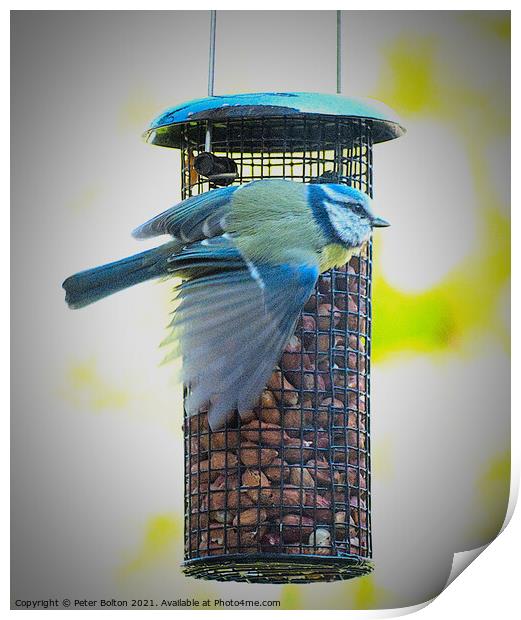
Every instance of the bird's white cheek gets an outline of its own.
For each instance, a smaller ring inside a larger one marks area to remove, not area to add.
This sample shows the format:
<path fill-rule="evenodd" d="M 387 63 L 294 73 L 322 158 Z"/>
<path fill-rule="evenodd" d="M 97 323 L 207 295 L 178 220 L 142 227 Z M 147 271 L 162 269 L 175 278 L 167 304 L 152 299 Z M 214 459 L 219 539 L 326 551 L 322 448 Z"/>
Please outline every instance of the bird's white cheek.
<path fill-rule="evenodd" d="M 351 242 L 351 235 L 349 235 L 350 223 L 344 208 L 333 203 L 326 203 L 328 215 L 332 226 L 337 234 L 344 242 L 349 243 Z"/>

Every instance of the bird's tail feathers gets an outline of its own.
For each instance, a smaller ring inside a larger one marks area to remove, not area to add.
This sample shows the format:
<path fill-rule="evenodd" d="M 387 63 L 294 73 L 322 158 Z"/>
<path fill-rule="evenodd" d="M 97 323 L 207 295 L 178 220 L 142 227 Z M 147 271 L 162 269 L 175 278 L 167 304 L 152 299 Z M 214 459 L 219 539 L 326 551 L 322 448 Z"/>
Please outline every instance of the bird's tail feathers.
<path fill-rule="evenodd" d="M 173 252 L 172 243 L 163 245 L 120 260 L 83 271 L 67 278 L 62 285 L 66 292 L 66 301 L 70 308 L 75 309 L 81 308 L 134 285 L 148 280 L 166 275 L 167 271 L 167 259 Z"/>

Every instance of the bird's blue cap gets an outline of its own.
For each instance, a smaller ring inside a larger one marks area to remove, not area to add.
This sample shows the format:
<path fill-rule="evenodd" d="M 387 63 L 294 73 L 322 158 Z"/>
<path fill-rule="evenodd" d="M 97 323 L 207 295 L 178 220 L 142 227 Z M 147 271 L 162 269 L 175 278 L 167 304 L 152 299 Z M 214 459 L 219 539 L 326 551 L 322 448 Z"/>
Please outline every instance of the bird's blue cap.
<path fill-rule="evenodd" d="M 300 92 L 248 93 L 217 96 L 195 99 L 167 109 L 154 120 L 144 134 L 145 140 L 152 144 L 174 148 L 180 148 L 183 143 L 183 128 L 191 124 L 197 124 L 201 121 L 212 121 L 212 140 L 217 141 L 226 140 L 228 128 L 222 122 L 235 119 L 257 120 L 295 117 L 324 118 L 363 119 L 371 122 L 373 143 L 384 142 L 401 136 L 405 133 L 405 129 L 395 113 L 381 102 L 369 99 L 346 97 L 340 95 Z M 281 133 L 280 125 L 276 132 Z"/>

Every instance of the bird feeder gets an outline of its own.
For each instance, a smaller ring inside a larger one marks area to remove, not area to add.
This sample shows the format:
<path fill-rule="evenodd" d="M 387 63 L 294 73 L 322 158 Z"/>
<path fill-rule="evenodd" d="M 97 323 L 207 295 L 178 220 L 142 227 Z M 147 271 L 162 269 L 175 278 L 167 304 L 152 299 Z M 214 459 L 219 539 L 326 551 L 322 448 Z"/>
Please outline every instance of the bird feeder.
<path fill-rule="evenodd" d="M 342 580 L 366 574 L 372 570 L 370 420 L 371 306 L 372 247 L 370 242 L 345 266 L 322 274 L 258 403 L 247 420 L 237 418 L 223 430 L 210 432 L 205 411 L 184 420 L 185 548 L 184 573 L 196 578 L 267 583 L 300 583 Z M 375 101 L 312 93 L 262 93 L 207 97 L 170 108 L 154 120 L 144 137 L 152 144 L 181 150 L 181 190 L 183 199 L 230 183 L 241 184 L 260 179 L 277 178 L 306 183 L 342 183 L 373 195 L 373 145 L 401 136 L 405 132 L 391 110 Z"/>

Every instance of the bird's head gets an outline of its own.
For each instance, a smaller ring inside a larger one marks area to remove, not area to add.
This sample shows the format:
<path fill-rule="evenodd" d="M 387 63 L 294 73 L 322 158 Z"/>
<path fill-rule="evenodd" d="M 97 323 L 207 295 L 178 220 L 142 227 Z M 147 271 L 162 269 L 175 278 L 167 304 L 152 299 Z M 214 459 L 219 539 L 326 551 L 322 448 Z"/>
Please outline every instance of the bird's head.
<path fill-rule="evenodd" d="M 368 195 L 357 189 L 345 185 L 329 184 L 309 184 L 309 202 L 314 217 L 327 239 L 329 243 L 337 243 L 355 248 L 359 247 L 369 239 L 373 228 L 390 226 L 389 222 L 377 216 L 372 212 L 370 199 Z"/>

